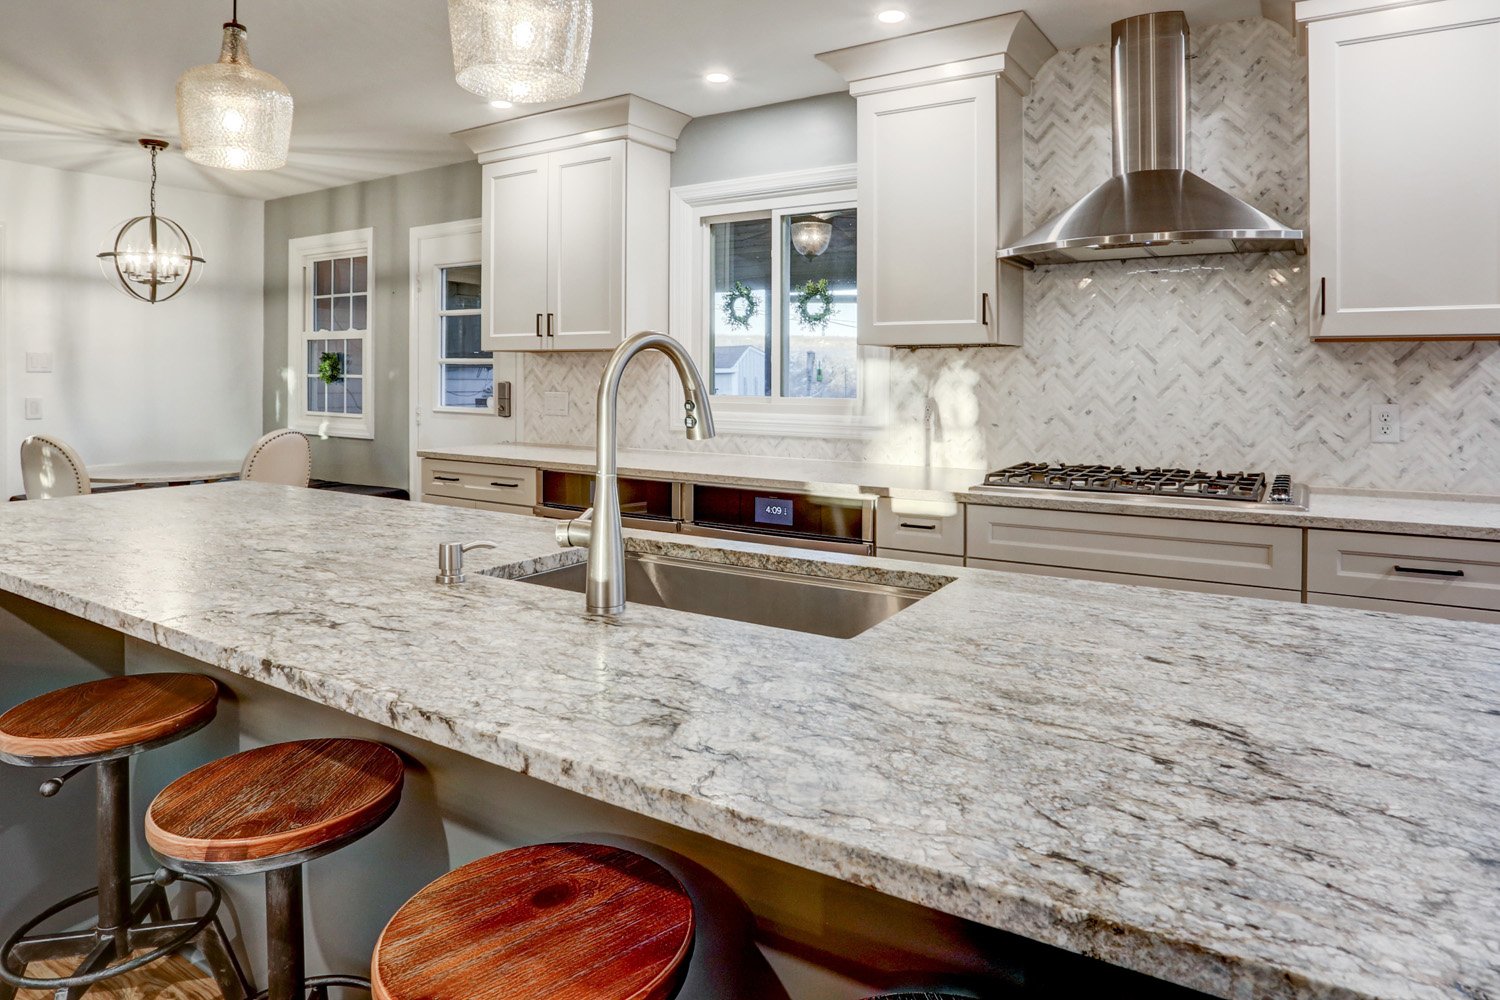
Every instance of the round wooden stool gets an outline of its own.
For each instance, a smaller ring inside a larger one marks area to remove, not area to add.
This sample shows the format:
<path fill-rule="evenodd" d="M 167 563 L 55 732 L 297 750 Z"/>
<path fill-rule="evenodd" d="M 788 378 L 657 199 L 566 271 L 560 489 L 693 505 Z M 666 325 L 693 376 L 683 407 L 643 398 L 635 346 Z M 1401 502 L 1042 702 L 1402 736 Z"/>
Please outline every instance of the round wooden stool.
<path fill-rule="evenodd" d="M 674 995 L 686 971 L 694 934 L 693 902 L 680 882 L 657 863 L 641 855 L 615 847 L 576 843 L 558 843 L 519 848 L 482 858 L 438 878 L 401 907 L 383 931 L 372 962 L 372 992 L 378 1000 L 664 1000 Z"/>
<path fill-rule="evenodd" d="M 203 765 L 170 784 L 153 800 L 146 817 L 146 840 L 155 854 L 173 871 L 196 875 L 266 874 L 268 987 L 255 995 L 273 1000 L 301 1000 L 310 988 L 313 997 L 326 1000 L 330 986 L 370 989 L 368 979 L 340 974 L 306 978 L 304 966 L 302 864 L 338 849 L 371 832 L 393 812 L 400 799 L 405 767 L 396 752 L 379 743 L 354 739 L 313 739 L 260 747 Z"/>
<path fill-rule="evenodd" d="M 210 899 L 201 916 L 180 918 L 173 915 L 164 887 L 177 879 L 168 872 L 130 876 L 129 757 L 180 739 L 208 725 L 216 713 L 219 690 L 214 680 L 194 673 L 158 673 L 116 677 L 68 687 L 33 698 L 0 715 L 0 760 L 24 767 L 70 767 L 64 774 L 46 779 L 39 789 L 44 798 L 59 794 L 67 781 L 89 766 L 97 766 L 97 886 L 56 904 L 20 927 L 0 948 L 0 1000 L 10 1000 L 18 988 L 48 990 L 63 999 L 80 995 L 88 986 L 148 964 L 178 950 L 201 934 L 202 948 L 226 997 L 242 996 L 247 988 L 216 913 L 221 899 L 219 887 L 196 875 L 183 879 L 208 891 Z M 59 933 L 33 933 L 44 921 L 97 896 L 97 917 L 91 927 Z M 26 968 L 34 960 L 79 958 L 70 975 L 53 978 L 27 977 Z M 144 887 L 132 901 L 132 886 Z"/>

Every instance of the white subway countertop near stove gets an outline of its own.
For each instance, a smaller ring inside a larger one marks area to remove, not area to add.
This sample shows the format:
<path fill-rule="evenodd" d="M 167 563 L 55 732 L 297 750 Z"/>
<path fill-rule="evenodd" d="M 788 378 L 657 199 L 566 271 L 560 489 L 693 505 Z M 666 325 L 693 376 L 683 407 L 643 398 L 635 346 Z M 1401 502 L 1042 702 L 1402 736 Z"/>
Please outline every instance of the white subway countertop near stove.
<path fill-rule="evenodd" d="M 619 474 L 833 494 L 859 494 L 1004 506 L 1068 510 L 1286 526 L 1416 534 L 1482 540 L 1500 540 L 1500 498 L 1454 499 L 1436 495 L 1357 492 L 1313 489 L 1308 511 L 1250 508 L 1230 503 L 1216 505 L 1135 497 L 1122 499 L 1102 494 L 1064 493 L 974 492 L 987 470 L 940 468 L 721 454 L 684 451 L 620 451 Z M 596 466 L 593 447 L 496 443 L 420 450 L 419 457 L 464 461 L 506 462 L 565 471 L 592 472 Z"/>
<path fill-rule="evenodd" d="M 1222 996 L 1307 999 L 1500 997 L 1500 785 L 1500 627 L 833 555 L 808 562 L 786 549 L 629 532 L 632 546 L 861 579 L 884 570 L 913 585 L 937 575 L 948 585 L 857 638 L 839 640 L 640 606 L 612 619 L 585 615 L 580 595 L 476 573 L 482 566 L 553 566 L 585 556 L 556 546 L 549 523 L 528 517 L 244 482 L 6 504 L 0 511 L 0 589 L 506 768 L 787 862 Z M 484 537 L 499 549 L 471 555 L 469 584 L 451 588 L 433 583 L 436 542 Z"/>

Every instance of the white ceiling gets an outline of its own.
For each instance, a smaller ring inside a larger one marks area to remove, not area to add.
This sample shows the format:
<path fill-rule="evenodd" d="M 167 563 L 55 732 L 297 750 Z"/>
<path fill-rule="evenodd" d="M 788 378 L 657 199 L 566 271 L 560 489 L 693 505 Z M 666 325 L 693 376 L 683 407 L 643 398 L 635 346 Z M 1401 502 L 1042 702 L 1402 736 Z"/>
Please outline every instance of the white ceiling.
<path fill-rule="evenodd" d="M 240 20 L 247 24 L 253 61 L 285 82 L 297 101 L 290 162 L 281 171 L 239 173 L 200 168 L 171 151 L 161 159 L 163 183 L 268 198 L 460 161 L 468 152 L 449 133 L 533 110 L 498 112 L 453 83 L 445 0 L 240 0 Z M 7 3 L 0 35 L 0 158 L 124 177 L 143 177 L 147 162 L 133 141 L 144 134 L 175 139 L 174 83 L 185 67 L 217 59 L 221 23 L 229 17 L 229 0 L 34 0 Z M 813 56 L 820 51 L 1014 10 L 1013 0 L 598 0 L 586 88 L 575 102 L 632 92 L 697 117 L 840 90 L 844 81 Z M 1150 10 L 1179 6 L 1195 25 L 1260 15 L 1261 0 L 1030 0 L 1026 9 L 1059 48 L 1106 41 L 1112 20 Z M 893 5 L 911 12 L 908 22 L 892 28 L 875 21 L 874 13 Z M 735 81 L 715 87 L 701 81 L 709 69 L 730 72 Z"/>

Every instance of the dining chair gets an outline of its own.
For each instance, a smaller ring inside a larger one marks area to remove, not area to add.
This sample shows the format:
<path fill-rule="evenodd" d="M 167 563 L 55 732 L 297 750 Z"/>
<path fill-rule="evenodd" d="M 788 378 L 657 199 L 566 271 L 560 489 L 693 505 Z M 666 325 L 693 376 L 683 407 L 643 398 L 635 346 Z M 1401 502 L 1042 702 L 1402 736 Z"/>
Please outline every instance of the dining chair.
<path fill-rule="evenodd" d="M 267 433 L 252 446 L 243 463 L 240 476 L 241 480 L 302 487 L 307 487 L 311 479 L 311 455 L 309 442 L 305 435 L 292 429 L 283 428 Z"/>
<path fill-rule="evenodd" d="M 90 479 L 83 461 L 74 449 L 62 441 L 41 435 L 27 437 L 20 445 L 20 454 L 24 489 L 27 500 L 46 499 L 88 494 L 92 492 Z"/>

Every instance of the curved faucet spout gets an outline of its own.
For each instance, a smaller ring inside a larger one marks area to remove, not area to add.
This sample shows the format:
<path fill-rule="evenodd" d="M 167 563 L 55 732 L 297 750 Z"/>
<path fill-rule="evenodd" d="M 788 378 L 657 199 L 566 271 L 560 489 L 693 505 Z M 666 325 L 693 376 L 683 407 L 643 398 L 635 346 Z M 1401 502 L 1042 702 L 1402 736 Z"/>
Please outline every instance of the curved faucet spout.
<path fill-rule="evenodd" d="M 594 505 L 588 524 L 589 557 L 586 590 L 588 612 L 614 614 L 625 608 L 624 554 L 617 474 L 618 395 L 621 378 L 630 361 L 643 351 L 655 349 L 667 355 L 675 367 L 684 391 L 684 431 L 690 440 L 701 440 L 715 436 L 709 393 L 691 356 L 680 342 L 664 334 L 647 330 L 628 339 L 612 353 L 601 379 L 597 400 L 597 462 Z M 562 545 L 576 544 L 580 531 L 565 526 L 557 534 Z"/>

